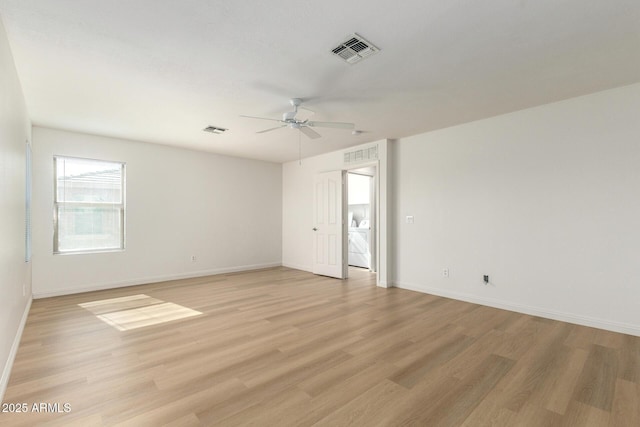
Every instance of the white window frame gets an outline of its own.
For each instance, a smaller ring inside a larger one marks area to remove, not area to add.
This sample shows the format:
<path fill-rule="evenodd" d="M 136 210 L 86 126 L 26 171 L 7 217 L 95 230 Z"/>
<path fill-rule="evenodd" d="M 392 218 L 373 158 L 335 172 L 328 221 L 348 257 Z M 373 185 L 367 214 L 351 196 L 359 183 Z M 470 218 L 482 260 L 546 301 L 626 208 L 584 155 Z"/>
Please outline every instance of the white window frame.
<path fill-rule="evenodd" d="M 32 149 L 30 141 L 26 139 L 25 158 L 25 167 L 26 171 L 25 176 L 25 262 L 30 264 L 32 257 L 32 218 L 31 220 L 32 212 Z"/>
<path fill-rule="evenodd" d="M 126 162 L 76 157 L 72 156 L 54 155 L 53 160 L 53 186 L 54 184 L 53 211 L 54 232 L 53 239 L 53 251 L 54 255 L 78 254 L 112 252 L 123 251 L 125 248 L 125 222 L 126 180 Z M 120 247 L 91 249 L 71 250 L 65 250 L 61 251 L 59 248 L 58 223 L 59 215 L 59 208 L 64 205 L 72 205 L 78 207 L 100 207 L 109 205 L 120 208 Z M 112 163 L 121 167 L 121 201 L 119 204 L 110 202 L 61 202 L 58 198 L 58 190 L 57 159 L 69 159 Z"/>

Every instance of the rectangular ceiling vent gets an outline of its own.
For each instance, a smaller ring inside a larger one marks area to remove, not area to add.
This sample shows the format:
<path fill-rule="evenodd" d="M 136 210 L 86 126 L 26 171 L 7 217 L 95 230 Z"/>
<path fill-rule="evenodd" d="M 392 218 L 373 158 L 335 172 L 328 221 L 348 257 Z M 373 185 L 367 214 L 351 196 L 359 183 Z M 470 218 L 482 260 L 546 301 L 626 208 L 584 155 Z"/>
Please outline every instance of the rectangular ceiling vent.
<path fill-rule="evenodd" d="M 213 126 L 209 126 L 205 128 L 204 127 L 203 131 L 212 133 L 217 134 L 221 134 L 224 132 L 228 130 L 229 129 Z"/>
<path fill-rule="evenodd" d="M 332 50 L 332 53 L 340 57 L 346 62 L 350 64 L 354 64 L 366 58 L 379 51 L 379 48 L 376 47 L 371 43 L 356 33 L 354 33 L 338 46 Z"/>

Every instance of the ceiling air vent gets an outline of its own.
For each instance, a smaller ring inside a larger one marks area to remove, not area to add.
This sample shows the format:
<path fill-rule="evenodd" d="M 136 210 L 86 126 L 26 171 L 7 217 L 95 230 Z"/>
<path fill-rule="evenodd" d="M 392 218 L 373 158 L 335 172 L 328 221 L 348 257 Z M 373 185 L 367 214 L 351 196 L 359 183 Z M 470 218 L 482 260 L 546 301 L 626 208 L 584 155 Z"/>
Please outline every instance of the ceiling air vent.
<path fill-rule="evenodd" d="M 354 64 L 366 58 L 379 51 L 380 50 L 371 43 L 356 33 L 354 33 L 338 46 L 332 50 L 332 53 L 338 56 L 348 63 L 350 64 Z"/>
<path fill-rule="evenodd" d="M 213 126 L 209 126 L 205 128 L 204 127 L 203 131 L 212 133 L 216 134 L 220 134 L 228 130 L 229 129 Z"/>

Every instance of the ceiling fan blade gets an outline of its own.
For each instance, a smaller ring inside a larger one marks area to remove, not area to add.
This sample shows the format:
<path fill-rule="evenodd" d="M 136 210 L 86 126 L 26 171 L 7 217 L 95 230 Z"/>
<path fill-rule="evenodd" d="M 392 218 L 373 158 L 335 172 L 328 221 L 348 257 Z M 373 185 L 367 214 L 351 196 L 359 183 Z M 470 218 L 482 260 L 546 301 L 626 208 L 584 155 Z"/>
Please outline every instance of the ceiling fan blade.
<path fill-rule="evenodd" d="M 266 129 L 261 131 L 255 132 L 259 134 L 261 133 L 264 133 L 279 129 L 288 126 L 286 125 L 282 125 L 277 127 Z"/>
<path fill-rule="evenodd" d="M 272 121 L 276 121 L 281 122 L 281 120 L 279 119 L 275 119 L 259 117 L 243 115 L 240 115 L 240 117 L 255 119 L 266 120 Z"/>
<path fill-rule="evenodd" d="M 309 121 L 305 123 L 309 126 L 314 127 L 338 128 L 336 129 L 354 129 L 355 125 L 352 123 L 330 122 Z"/>
<path fill-rule="evenodd" d="M 312 139 L 316 139 L 321 137 L 321 135 L 312 129 L 308 127 L 304 126 L 300 126 L 299 130 L 308 137 Z"/>

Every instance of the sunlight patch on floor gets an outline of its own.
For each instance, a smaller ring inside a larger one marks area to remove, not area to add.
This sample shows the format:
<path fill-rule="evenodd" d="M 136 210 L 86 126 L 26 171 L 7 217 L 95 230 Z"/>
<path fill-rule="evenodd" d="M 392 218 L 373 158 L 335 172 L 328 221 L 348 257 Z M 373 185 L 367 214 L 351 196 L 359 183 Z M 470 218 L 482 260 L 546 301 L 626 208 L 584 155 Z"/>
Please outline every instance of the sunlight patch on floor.
<path fill-rule="evenodd" d="M 201 315 L 203 313 L 172 303 L 170 303 L 142 294 L 130 296 L 96 301 L 78 304 L 79 306 L 88 310 L 95 314 L 97 318 L 119 330 L 124 331 L 158 324 L 180 319 Z"/>

